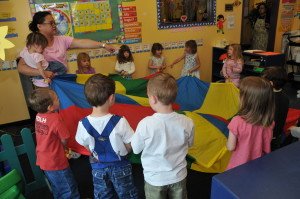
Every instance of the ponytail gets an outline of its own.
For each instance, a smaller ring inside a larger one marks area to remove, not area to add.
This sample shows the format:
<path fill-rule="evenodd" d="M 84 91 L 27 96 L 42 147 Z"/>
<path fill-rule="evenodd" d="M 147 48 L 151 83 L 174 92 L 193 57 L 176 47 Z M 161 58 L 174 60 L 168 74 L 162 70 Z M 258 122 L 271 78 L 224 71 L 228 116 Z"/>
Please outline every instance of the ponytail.
<path fill-rule="evenodd" d="M 47 11 L 38 11 L 40 12 L 36 12 L 33 17 L 32 21 L 30 22 L 28 26 L 30 30 L 30 31 L 34 32 L 38 32 L 39 30 L 37 26 L 39 25 L 37 24 L 41 24 L 44 23 L 45 19 L 46 16 L 51 15 L 51 13 Z"/>

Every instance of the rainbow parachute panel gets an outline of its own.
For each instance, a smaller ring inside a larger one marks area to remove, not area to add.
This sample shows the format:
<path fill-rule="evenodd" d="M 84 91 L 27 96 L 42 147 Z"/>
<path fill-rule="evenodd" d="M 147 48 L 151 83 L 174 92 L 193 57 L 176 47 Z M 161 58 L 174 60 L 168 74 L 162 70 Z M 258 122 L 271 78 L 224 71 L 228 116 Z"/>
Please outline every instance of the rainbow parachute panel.
<path fill-rule="evenodd" d="M 228 130 L 227 125 L 229 121 L 238 111 L 238 99 L 239 91 L 232 83 L 206 83 L 194 77 L 188 76 L 177 79 L 178 89 L 178 94 L 173 109 L 189 117 L 194 121 L 195 127 L 195 139 L 194 144 L 189 150 L 187 158 L 191 169 L 198 171 L 213 173 L 223 172 L 226 168 L 230 157 L 230 153 L 226 148 L 226 142 L 228 134 Z M 86 99 L 84 93 L 84 82 L 92 75 L 73 75 L 69 75 L 57 76 L 52 82 L 51 87 L 56 91 L 61 103 L 61 108 L 60 113 L 64 119 L 71 134 L 71 139 L 68 144 L 70 148 L 82 154 L 89 155 L 89 152 L 75 141 L 75 135 L 78 123 L 81 119 L 91 113 L 91 108 Z M 135 130 L 139 121 L 145 117 L 154 113 L 149 105 L 146 90 L 148 80 L 151 76 L 143 78 L 131 80 L 125 79 L 117 75 L 110 75 L 110 77 L 116 81 L 116 103 L 110 109 L 111 113 L 123 116 L 127 119 L 133 129 Z M 139 162 L 139 156 L 131 155 L 131 162 Z"/>

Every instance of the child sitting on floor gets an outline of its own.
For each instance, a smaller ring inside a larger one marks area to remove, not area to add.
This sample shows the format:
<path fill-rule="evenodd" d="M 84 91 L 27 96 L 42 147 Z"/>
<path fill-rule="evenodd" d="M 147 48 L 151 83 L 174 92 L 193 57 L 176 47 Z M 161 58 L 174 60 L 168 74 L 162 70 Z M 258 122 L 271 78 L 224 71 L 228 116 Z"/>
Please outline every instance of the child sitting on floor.
<path fill-rule="evenodd" d="M 35 131 L 37 144 L 36 149 L 36 154 L 37 158 L 36 163 L 44 172 L 50 183 L 53 195 L 55 199 L 68 198 L 76 199 L 80 197 L 74 177 L 65 154 L 64 146 L 66 146 L 66 141 L 70 136 L 69 132 L 62 119 L 56 111 L 59 107 L 59 100 L 56 94 L 53 90 L 46 88 L 39 88 L 32 92 L 29 98 L 29 103 L 33 110 L 38 112 L 35 122 Z"/>
<path fill-rule="evenodd" d="M 132 75 L 135 71 L 135 66 L 133 57 L 129 47 L 126 45 L 122 45 L 119 50 L 117 57 L 117 61 L 115 66 L 115 70 L 122 76 L 128 79 L 132 79 Z"/>
<path fill-rule="evenodd" d="M 133 131 L 125 118 L 120 116 L 109 114 L 109 108 L 114 104 L 115 98 L 115 82 L 108 77 L 101 74 L 95 74 L 88 79 L 85 85 L 84 89 L 87 100 L 93 108 L 92 113 L 79 122 L 77 132 L 75 137 L 77 142 L 88 149 L 92 154 L 91 164 L 94 186 L 94 198 L 104 198 L 102 199 L 112 198 L 117 193 L 118 198 L 138 198 L 137 191 L 133 183 L 133 179 L 131 165 L 126 156 L 131 150 L 130 143 L 133 135 Z"/>
<path fill-rule="evenodd" d="M 76 70 L 76 74 L 95 74 L 95 69 L 92 67 L 91 66 L 90 58 L 88 54 L 83 52 L 82 52 L 78 54 L 77 58 L 77 62 L 78 70 Z"/>

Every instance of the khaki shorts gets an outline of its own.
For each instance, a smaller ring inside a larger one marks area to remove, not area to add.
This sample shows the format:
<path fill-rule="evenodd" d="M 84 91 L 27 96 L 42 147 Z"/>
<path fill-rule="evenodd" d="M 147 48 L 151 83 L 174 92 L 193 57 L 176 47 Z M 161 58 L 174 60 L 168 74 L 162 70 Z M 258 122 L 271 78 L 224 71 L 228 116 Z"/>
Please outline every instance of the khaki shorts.
<path fill-rule="evenodd" d="M 166 198 L 173 199 L 187 199 L 186 182 L 186 178 L 181 181 L 176 183 L 163 186 L 153 186 L 146 182 L 145 183 L 145 191 L 146 199 L 168 199 Z"/>

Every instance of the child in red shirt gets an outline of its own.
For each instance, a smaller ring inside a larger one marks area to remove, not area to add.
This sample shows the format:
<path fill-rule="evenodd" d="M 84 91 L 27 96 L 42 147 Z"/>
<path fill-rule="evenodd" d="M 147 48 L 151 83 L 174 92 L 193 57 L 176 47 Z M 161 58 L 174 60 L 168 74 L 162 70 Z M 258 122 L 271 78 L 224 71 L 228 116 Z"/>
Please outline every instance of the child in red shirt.
<path fill-rule="evenodd" d="M 33 110 L 38 112 L 35 123 L 35 128 L 37 144 L 36 149 L 37 161 L 36 163 L 44 172 L 51 185 L 52 191 L 55 199 L 57 198 L 62 199 L 67 198 L 78 199 L 80 198 L 76 183 L 68 162 L 65 152 L 64 147 L 69 136 L 69 132 L 64 124 L 62 119 L 56 111 L 59 109 L 59 100 L 56 94 L 53 90 L 46 88 L 41 88 L 33 91 L 29 98 L 29 102 Z"/>

